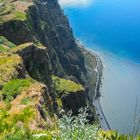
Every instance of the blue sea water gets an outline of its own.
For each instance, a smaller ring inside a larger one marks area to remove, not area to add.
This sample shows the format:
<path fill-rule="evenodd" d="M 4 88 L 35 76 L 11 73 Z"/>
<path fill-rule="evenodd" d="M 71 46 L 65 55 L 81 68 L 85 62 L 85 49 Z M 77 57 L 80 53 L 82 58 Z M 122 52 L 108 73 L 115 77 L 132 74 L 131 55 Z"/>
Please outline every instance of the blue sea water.
<path fill-rule="evenodd" d="M 68 17 L 71 25 L 73 29 L 74 35 L 78 38 L 89 48 L 94 50 L 98 53 L 102 60 L 104 65 L 103 78 L 102 82 L 104 83 L 101 89 L 102 98 L 101 96 L 101 102 L 103 110 L 112 129 L 117 130 L 122 133 L 133 133 L 134 124 L 140 127 L 140 122 L 137 121 L 140 119 L 140 0 L 91 0 L 92 2 L 89 6 L 85 7 L 74 7 L 68 6 L 64 8 L 65 13 Z M 135 107 L 137 108 L 136 114 L 136 118 L 134 121 L 134 113 Z"/>
<path fill-rule="evenodd" d="M 70 20 L 71 25 L 74 31 L 74 34 L 83 41 L 84 40 L 89 43 L 93 44 L 97 46 L 101 49 L 103 49 L 124 57 L 128 58 L 135 61 L 136 62 L 140 63 L 140 0 L 94 0 L 92 4 L 88 7 L 80 8 L 81 7 L 71 8 L 65 8 L 65 12 Z"/>

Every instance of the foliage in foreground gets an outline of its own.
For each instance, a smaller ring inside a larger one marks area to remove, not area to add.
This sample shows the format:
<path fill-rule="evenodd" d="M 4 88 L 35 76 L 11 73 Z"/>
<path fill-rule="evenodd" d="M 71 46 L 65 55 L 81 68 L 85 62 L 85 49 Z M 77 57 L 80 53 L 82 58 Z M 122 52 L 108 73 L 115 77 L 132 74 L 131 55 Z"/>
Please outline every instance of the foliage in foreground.
<path fill-rule="evenodd" d="M 111 130 L 109 131 L 105 131 L 99 128 L 99 125 L 95 124 L 96 125 L 89 124 L 87 119 L 85 118 L 87 117 L 86 110 L 81 109 L 78 116 L 72 116 L 71 113 L 68 113 L 68 115 L 64 115 L 62 119 L 61 118 L 59 123 L 60 131 L 60 139 L 65 140 L 140 140 L 140 136 L 138 136 L 135 138 L 131 135 L 122 135 L 120 134 L 116 131 Z"/>
<path fill-rule="evenodd" d="M 63 116 L 59 121 L 58 125 L 58 129 L 54 130 L 49 129 L 39 130 L 32 130 L 32 131 L 27 127 L 28 121 L 31 117 L 32 119 L 32 110 L 31 110 L 28 108 L 22 112 L 22 114 L 15 117 L 14 115 L 12 118 L 14 120 L 10 123 L 8 118 L 10 118 L 12 117 L 7 115 L 6 112 L 0 112 L 0 118 L 1 116 L 0 125 L 0 139 L 3 140 L 49 140 L 139 140 L 140 138 L 140 137 L 135 138 L 135 139 L 131 136 L 125 135 L 120 135 L 118 132 L 114 131 L 104 131 L 99 128 L 98 125 L 95 125 L 89 124 L 87 119 L 85 118 L 87 117 L 86 110 L 81 109 L 78 116 L 72 116 L 72 113 L 70 112 L 66 115 Z M 24 126 L 20 126 L 21 121 L 23 121 Z M 17 121 L 19 124 L 17 125 L 15 125 Z M 59 132 L 58 130 L 59 128 Z"/>
<path fill-rule="evenodd" d="M 95 125 L 89 124 L 87 118 L 86 120 L 87 115 L 86 110 L 80 109 L 78 116 L 72 116 L 72 112 L 70 112 L 66 115 L 64 115 L 62 119 L 61 118 L 59 123 L 60 131 L 60 139 L 65 140 L 95 140 L 93 139 L 97 140 L 98 135 L 97 134 L 99 133 L 97 133 L 99 129 L 98 125 Z"/>

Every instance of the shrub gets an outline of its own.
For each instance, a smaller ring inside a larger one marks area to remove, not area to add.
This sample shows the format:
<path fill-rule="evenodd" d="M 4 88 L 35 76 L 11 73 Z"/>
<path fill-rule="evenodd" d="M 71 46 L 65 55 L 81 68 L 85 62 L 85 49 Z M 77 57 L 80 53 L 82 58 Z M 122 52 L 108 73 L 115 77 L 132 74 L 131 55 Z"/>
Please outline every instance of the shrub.
<path fill-rule="evenodd" d="M 23 140 L 27 139 L 27 140 L 31 138 L 31 135 L 29 134 L 30 133 L 23 129 L 13 128 L 17 131 L 12 134 L 6 135 L 8 136 L 3 137 L 3 140 Z"/>
<path fill-rule="evenodd" d="M 97 133 L 99 129 L 98 125 L 95 125 L 89 124 L 87 118 L 86 120 L 87 115 L 86 113 L 86 109 L 81 109 L 78 116 L 72 116 L 72 112 L 70 112 L 66 115 L 64 115 L 62 119 L 61 118 L 59 122 L 60 134 L 60 139 L 63 140 L 97 140 Z"/>
<path fill-rule="evenodd" d="M 131 135 L 124 135 L 120 134 L 116 131 L 111 130 L 109 131 L 105 131 L 99 128 L 97 124 L 93 125 L 88 123 L 86 111 L 86 109 L 81 109 L 79 112 L 78 116 L 72 116 L 72 112 L 70 112 L 66 115 L 65 115 L 61 118 L 59 122 L 60 134 L 60 139 L 63 140 L 140 140 L 140 136 L 138 135 L 135 137 Z"/>
<path fill-rule="evenodd" d="M 9 101 L 13 99 L 22 92 L 22 91 L 27 89 L 33 81 L 30 79 L 16 79 L 12 80 L 6 83 L 3 88 L 2 90 L 2 94 L 7 101 Z"/>
<path fill-rule="evenodd" d="M 31 132 L 30 131 L 28 127 L 28 125 L 29 121 L 34 119 L 35 115 L 35 113 L 36 113 L 34 108 L 29 106 L 22 110 L 20 114 L 9 114 L 8 111 L 4 110 L 0 110 L 0 139 L 4 138 L 4 140 L 6 139 L 11 140 L 15 140 L 15 139 L 19 140 L 23 140 L 21 139 L 23 135 L 28 137 L 27 132 Z M 21 125 L 17 125 L 18 122 L 21 122 Z"/>

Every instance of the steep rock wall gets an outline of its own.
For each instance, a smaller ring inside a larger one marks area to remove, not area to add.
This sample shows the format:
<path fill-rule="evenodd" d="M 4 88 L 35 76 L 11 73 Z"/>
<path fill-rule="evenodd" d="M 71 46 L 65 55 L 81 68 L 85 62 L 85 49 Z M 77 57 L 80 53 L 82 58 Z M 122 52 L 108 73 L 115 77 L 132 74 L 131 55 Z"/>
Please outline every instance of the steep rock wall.
<path fill-rule="evenodd" d="M 29 5 L 29 7 L 25 11 L 27 12 L 22 13 L 20 18 L 16 18 L 11 19 L 0 24 L 0 35 L 4 36 L 17 45 L 23 43 L 32 42 L 36 45 L 30 45 L 29 47 L 16 51 L 23 59 L 27 70 L 30 76 L 35 79 L 48 85 L 48 89 L 50 89 L 50 93 L 55 100 L 55 94 L 53 90 L 53 86 L 51 80 L 51 75 L 55 75 L 65 79 L 69 79 L 76 82 L 81 84 L 88 89 L 87 79 L 88 73 L 85 64 L 85 59 L 83 53 L 79 47 L 73 35 L 72 30 L 69 24 L 67 17 L 65 16 L 58 3 L 57 0 L 35 0 L 33 4 Z M 40 44 L 46 48 L 39 48 L 35 47 Z M 86 97 L 88 90 L 85 90 L 84 97 Z M 21 18 L 24 14 L 26 14 L 26 18 Z M 86 98 L 84 98 L 83 104 L 85 102 Z"/>
<path fill-rule="evenodd" d="M 38 40 L 42 42 L 44 46 L 47 46 L 50 59 L 51 60 L 52 68 L 53 73 L 61 77 L 74 76 L 77 80 L 78 81 L 83 84 L 85 83 L 85 79 L 81 74 L 86 73 L 86 69 L 84 65 L 84 58 L 82 53 L 75 42 L 75 37 L 74 39 L 73 34 L 68 22 L 67 18 L 64 15 L 58 4 L 57 0 L 48 0 L 42 1 L 40 0 L 35 2 L 35 5 L 31 6 L 28 11 L 28 16 L 29 22 L 35 35 Z"/>

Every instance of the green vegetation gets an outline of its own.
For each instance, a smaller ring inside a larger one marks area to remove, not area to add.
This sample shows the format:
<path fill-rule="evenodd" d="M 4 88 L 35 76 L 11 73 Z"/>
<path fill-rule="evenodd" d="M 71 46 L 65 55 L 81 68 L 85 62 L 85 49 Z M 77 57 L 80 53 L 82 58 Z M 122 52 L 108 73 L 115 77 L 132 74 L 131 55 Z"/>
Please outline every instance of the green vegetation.
<path fill-rule="evenodd" d="M 10 62 L 11 60 L 6 57 L 2 57 L 0 60 L 0 65 L 2 65 Z"/>
<path fill-rule="evenodd" d="M 7 21 L 12 18 L 12 14 L 11 13 L 13 12 L 14 8 L 13 4 L 9 1 L 11 0 L 0 0 L 0 24 L 1 24 Z"/>
<path fill-rule="evenodd" d="M 0 37 L 0 45 L 4 45 L 10 48 L 12 48 L 16 46 L 16 45 L 6 39 L 5 37 L 1 36 Z"/>
<path fill-rule="evenodd" d="M 35 115 L 35 109 L 32 107 L 29 106 L 22 111 L 22 112 L 17 115 L 14 116 L 14 119 L 15 123 L 19 121 L 24 122 L 24 126 L 26 126 L 28 123 L 30 119 L 34 119 Z"/>
<path fill-rule="evenodd" d="M 120 134 L 116 131 L 111 130 L 109 131 L 99 130 L 98 133 L 98 140 L 139 140 L 140 138 L 140 136 L 135 137 L 131 135 L 122 135 Z"/>
<path fill-rule="evenodd" d="M 31 42 L 27 43 L 25 43 L 15 47 L 11 49 L 11 52 L 17 52 L 29 47 L 30 46 L 32 46 L 34 44 Z"/>
<path fill-rule="evenodd" d="M 43 122 L 39 122 L 36 124 L 34 124 L 36 120 L 36 119 L 39 121 L 37 118 L 38 113 L 37 110 L 38 109 L 34 106 L 28 106 L 26 107 L 17 113 L 9 113 L 8 110 L 4 109 L 1 109 L 0 112 L 0 140 L 26 140 L 24 139 L 31 140 L 52 140 L 53 138 L 58 136 L 57 128 L 56 130 L 54 127 L 52 131 L 51 128 L 47 128 L 47 122 L 46 124 L 46 128 L 42 129 L 41 126 L 39 129 L 39 125 Z"/>
<path fill-rule="evenodd" d="M 6 65 L 7 64 L 7 66 L 11 64 L 12 65 L 11 68 L 14 64 L 16 64 L 17 62 L 20 62 L 21 59 L 20 58 L 18 55 L 15 54 L 11 54 L 11 53 L 2 53 L 0 54 L 0 65 Z M 13 65 L 12 64 L 13 64 Z"/>
<path fill-rule="evenodd" d="M 14 78 L 15 79 L 17 78 L 19 74 L 18 69 L 21 69 L 23 65 L 23 61 L 22 61 L 21 57 L 15 54 L 12 54 L 8 52 L 2 52 L 4 53 L 0 53 L 0 84 L 2 84 L 2 85 L 6 82 L 7 82 L 12 79 Z M 24 74 L 23 72 L 22 74 Z"/>
<path fill-rule="evenodd" d="M 30 104 L 29 103 L 33 100 L 31 98 L 27 97 L 25 98 L 23 98 L 20 103 L 24 105 Z"/>
<path fill-rule="evenodd" d="M 107 131 L 101 130 L 98 124 L 89 124 L 87 118 L 86 120 L 87 114 L 85 109 L 81 109 L 79 112 L 78 116 L 72 116 L 72 113 L 70 112 L 66 115 L 63 116 L 59 121 L 58 126 L 57 128 L 49 129 L 47 127 L 43 129 L 35 129 L 31 130 L 29 127 L 33 122 L 35 120 L 35 116 L 37 115 L 36 109 L 32 106 L 25 107 L 22 111 L 17 114 L 9 114 L 7 110 L 1 109 L 0 112 L 0 139 L 3 140 L 26 140 L 24 139 L 31 140 L 139 140 L 140 136 L 137 136 L 135 139 L 133 136 L 125 135 L 120 135 L 118 132 L 114 131 Z"/>
<path fill-rule="evenodd" d="M 26 15 L 27 14 L 22 12 L 16 11 L 14 12 L 15 18 L 13 19 L 18 20 L 25 21 L 27 19 Z"/>
<path fill-rule="evenodd" d="M 13 80 L 12 80 L 6 83 L 3 88 L 2 90 L 2 94 L 7 101 L 9 101 L 15 98 L 16 98 L 16 96 L 20 94 L 23 90 L 25 90 L 31 85 L 32 81 L 31 79 L 15 79 Z"/>
<path fill-rule="evenodd" d="M 15 20 L 25 21 L 27 19 L 25 10 L 31 5 L 31 2 L 25 2 L 21 1 L 20 3 L 17 1 L 13 2 L 15 3 L 11 2 L 11 0 L 0 0 L 0 23 L 2 24 L 8 21 Z"/>
<path fill-rule="evenodd" d="M 8 48 L 3 45 L 0 44 L 0 52 L 3 52 L 8 50 Z"/>
<path fill-rule="evenodd" d="M 53 138 L 58 136 L 55 120 L 53 116 L 51 112 L 51 118 L 48 111 L 46 110 L 47 115 L 46 113 L 47 120 L 52 124 L 48 124 L 46 120 L 45 122 L 44 120 L 40 114 L 40 111 L 37 106 L 41 104 L 39 102 L 41 94 L 40 93 L 42 88 L 40 87 L 39 83 L 35 83 L 29 87 L 29 86 L 32 81 L 33 80 L 27 79 L 16 79 L 10 81 L 6 83 L 2 91 L 3 92 L 4 90 L 6 94 L 10 93 L 10 96 L 16 93 L 20 92 L 22 93 L 13 100 L 9 100 L 8 102 L 3 102 L 0 101 L 0 140 L 26 140 L 24 139 L 31 140 L 52 140 Z M 47 108 L 42 104 L 43 110 Z M 2 102 L 4 103 L 6 105 L 2 105 Z M 24 92 L 21 91 L 25 90 L 24 91 Z M 28 86 L 29 88 L 27 89 Z"/>
<path fill-rule="evenodd" d="M 29 47 L 33 46 L 39 48 L 43 48 L 41 49 L 45 48 L 40 42 L 36 41 L 37 42 L 32 43 L 34 42 L 30 42 L 19 45 L 9 50 L 14 53 L 15 53 L 19 51 L 21 51 Z"/>
<path fill-rule="evenodd" d="M 14 137 L 19 135 L 19 130 L 21 131 L 20 134 L 19 138 L 21 138 L 22 135 L 25 134 L 25 130 L 27 133 L 28 127 L 28 123 L 29 121 L 34 119 L 35 115 L 35 111 L 34 108 L 30 107 L 28 107 L 24 109 L 18 114 L 9 114 L 8 111 L 4 110 L 0 110 L 0 139 L 6 139 L 10 140 L 12 139 L 14 140 Z M 17 140 L 21 140 L 23 139 L 19 139 Z"/>
<path fill-rule="evenodd" d="M 137 136 L 135 139 L 133 136 L 129 135 L 122 135 L 117 132 L 112 130 L 108 131 L 105 131 L 100 128 L 98 124 L 94 124 L 94 125 L 88 123 L 88 120 L 86 118 L 87 116 L 86 109 L 80 109 L 78 116 L 72 116 L 72 113 L 70 112 L 66 115 L 62 116 L 64 117 L 60 119 L 59 123 L 60 135 L 60 139 L 63 140 L 139 140 L 140 138 L 140 136 Z"/>
<path fill-rule="evenodd" d="M 0 0 L 0 6 L 1 4 L 0 9 L 0 16 L 1 16 L 5 15 L 11 12 L 13 8 L 13 7 L 10 3 L 6 3 L 9 1 L 5 0 Z"/>
<path fill-rule="evenodd" d="M 125 135 L 121 135 L 115 131 L 105 131 L 100 129 L 99 124 L 89 124 L 87 118 L 86 110 L 82 109 L 79 112 L 78 116 L 72 116 L 71 112 L 65 115 L 60 119 L 58 123 L 55 121 L 57 120 L 54 116 L 53 112 L 49 112 L 49 105 L 52 109 L 52 99 L 55 98 L 58 106 L 58 109 L 62 109 L 63 105 L 60 97 L 56 98 L 52 95 L 54 98 L 44 97 L 45 95 L 52 96 L 47 93 L 50 90 L 48 86 L 48 90 L 43 88 L 38 84 L 38 86 L 33 84 L 35 82 L 31 79 L 16 79 L 21 76 L 21 74 L 25 75 L 27 71 L 24 69 L 24 65 L 20 56 L 16 54 L 11 54 L 24 49 L 28 47 L 34 43 L 27 43 L 17 46 L 2 36 L 0 36 L 0 140 L 134 140 L 134 136 Z M 0 0 L 0 23 L 4 23 L 5 21 L 16 20 L 24 21 L 27 19 L 25 11 L 29 5 L 24 1 L 29 1 L 31 0 L 14 1 L 15 5 L 14 4 L 10 4 L 11 0 Z M 81 84 L 76 84 L 75 82 L 54 76 L 52 76 L 52 79 L 57 92 L 66 94 L 72 92 L 83 91 L 84 89 Z M 85 62 L 89 65 L 95 65 L 96 61 L 88 54 L 86 56 L 90 58 L 85 58 Z M 91 88 L 95 88 L 96 79 L 93 79 L 91 75 L 88 77 L 92 86 Z M 45 28 L 49 27 L 46 22 L 41 21 L 41 27 L 43 31 Z M 43 45 L 39 41 L 35 40 L 34 42 L 38 48 L 43 48 Z M 61 66 L 58 59 L 57 68 L 62 74 Z M 38 73 L 38 68 L 33 67 L 34 71 Z M 49 53 L 56 53 L 52 47 L 52 52 Z M 140 139 L 138 135 L 136 140 Z M 45 94 L 41 93 L 46 90 Z M 40 36 L 37 37 L 40 38 Z M 92 76 L 95 77 L 95 75 Z"/>
<path fill-rule="evenodd" d="M 60 134 L 60 139 L 63 140 L 97 140 L 97 134 L 99 133 L 97 133 L 99 129 L 98 125 L 95 125 L 89 124 L 87 118 L 86 120 L 87 115 L 86 110 L 82 109 L 80 109 L 78 116 L 72 116 L 72 112 L 70 112 L 66 115 L 64 115 L 62 119 L 61 118 L 59 122 Z"/>
<path fill-rule="evenodd" d="M 57 98 L 57 104 L 59 109 L 63 108 L 63 106 L 62 102 L 60 98 Z"/>
<path fill-rule="evenodd" d="M 57 91 L 60 93 L 67 93 L 72 92 L 83 91 L 84 89 L 82 86 L 82 85 L 74 83 L 73 81 L 64 79 L 62 78 L 60 78 L 56 76 L 52 76 L 53 82 Z"/>

